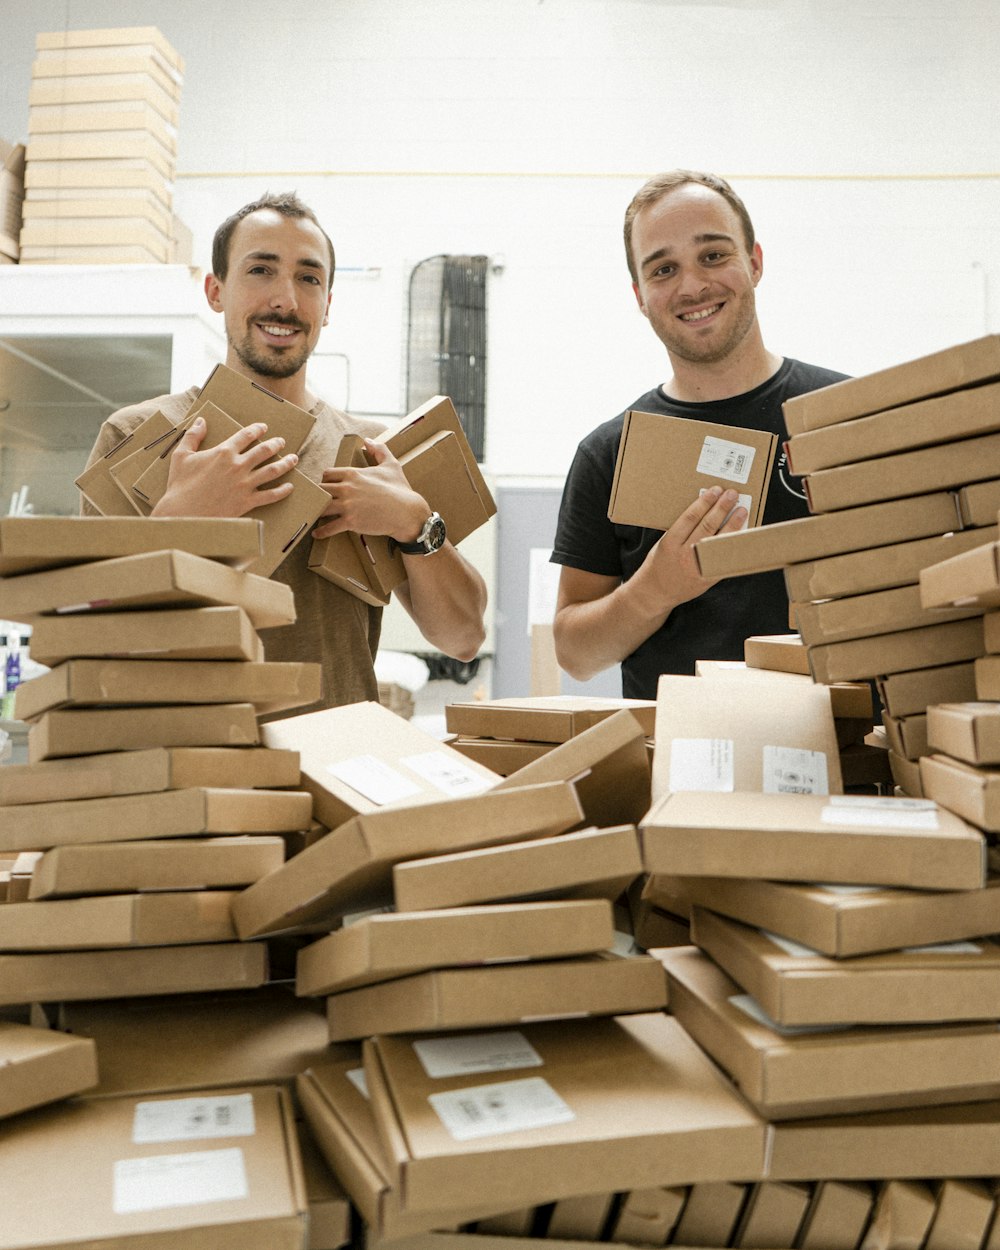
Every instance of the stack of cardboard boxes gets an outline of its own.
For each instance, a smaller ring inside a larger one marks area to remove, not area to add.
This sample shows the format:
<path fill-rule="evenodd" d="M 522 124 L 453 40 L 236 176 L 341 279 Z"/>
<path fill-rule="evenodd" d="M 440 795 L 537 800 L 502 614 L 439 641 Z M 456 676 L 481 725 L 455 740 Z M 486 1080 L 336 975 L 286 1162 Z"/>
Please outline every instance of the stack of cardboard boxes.
<path fill-rule="evenodd" d="M 0 264 L 15 264 L 19 257 L 19 240 L 22 218 L 22 206 L 24 195 L 24 179 L 25 149 L 23 145 L 12 145 L 0 137 Z"/>
<path fill-rule="evenodd" d="M 20 263 L 190 263 L 190 236 L 172 212 L 183 61 L 156 27 L 46 32 L 37 36 L 29 101 L 29 131 L 20 250 Z"/>

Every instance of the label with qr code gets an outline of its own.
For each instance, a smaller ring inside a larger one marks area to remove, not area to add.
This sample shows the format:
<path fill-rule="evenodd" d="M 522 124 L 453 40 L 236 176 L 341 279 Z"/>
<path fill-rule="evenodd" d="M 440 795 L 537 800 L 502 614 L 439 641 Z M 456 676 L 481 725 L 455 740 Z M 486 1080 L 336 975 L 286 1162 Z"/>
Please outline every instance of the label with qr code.
<path fill-rule="evenodd" d="M 491 787 L 492 781 L 464 765 L 460 758 L 455 758 L 441 751 L 428 751 L 406 757 L 399 761 L 448 797 L 459 797 L 475 795 L 483 792 Z"/>
<path fill-rule="evenodd" d="M 138 1144 L 173 1141 L 205 1139 L 253 1135 L 255 1131 L 253 1095 L 243 1094 L 213 1097 L 197 1097 L 143 1101 L 136 1105 L 133 1121 L 133 1141 Z"/>
<path fill-rule="evenodd" d="M 696 468 L 698 473 L 743 484 L 748 483 L 756 450 L 751 446 L 736 443 L 706 435 Z"/>
<path fill-rule="evenodd" d="M 429 1101 L 446 1129 L 455 1141 L 464 1141 L 570 1122 L 575 1118 L 571 1109 L 549 1084 L 541 1076 L 454 1090 L 429 1096 Z"/>
<path fill-rule="evenodd" d="M 772 746 L 764 746 L 763 751 L 763 792 L 771 794 L 820 794 L 825 795 L 829 793 L 826 753 L 801 748 Z"/>

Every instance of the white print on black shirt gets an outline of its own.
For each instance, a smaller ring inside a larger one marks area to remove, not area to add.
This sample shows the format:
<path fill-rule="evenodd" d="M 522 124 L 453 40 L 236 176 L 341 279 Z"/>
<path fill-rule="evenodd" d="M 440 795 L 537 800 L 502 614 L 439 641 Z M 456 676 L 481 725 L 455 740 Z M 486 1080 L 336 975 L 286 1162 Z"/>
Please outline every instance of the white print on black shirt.
<path fill-rule="evenodd" d="M 798 489 L 791 483 L 790 478 L 787 472 L 787 455 L 783 448 L 781 452 L 778 464 L 778 475 L 781 482 L 786 491 L 799 499 L 806 500 L 807 496 L 804 492 Z"/>

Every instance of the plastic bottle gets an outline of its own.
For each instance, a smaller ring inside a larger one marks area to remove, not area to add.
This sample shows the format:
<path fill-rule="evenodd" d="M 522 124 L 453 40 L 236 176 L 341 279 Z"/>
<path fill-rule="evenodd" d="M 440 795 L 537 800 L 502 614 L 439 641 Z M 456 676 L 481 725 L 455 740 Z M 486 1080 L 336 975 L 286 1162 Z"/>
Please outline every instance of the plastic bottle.
<path fill-rule="evenodd" d="M 19 635 L 15 634 L 9 637 L 4 666 L 5 678 L 5 685 L 3 699 L 3 718 L 9 720 L 14 720 L 14 697 L 16 689 L 21 680 L 21 646 L 23 641 Z"/>

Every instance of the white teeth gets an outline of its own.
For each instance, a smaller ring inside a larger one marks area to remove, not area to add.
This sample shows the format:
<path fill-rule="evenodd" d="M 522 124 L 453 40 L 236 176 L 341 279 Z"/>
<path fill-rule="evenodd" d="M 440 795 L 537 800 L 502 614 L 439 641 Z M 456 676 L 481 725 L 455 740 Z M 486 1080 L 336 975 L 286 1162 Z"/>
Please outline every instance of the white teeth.
<path fill-rule="evenodd" d="M 261 324 L 261 328 L 270 334 L 284 337 L 292 335 L 295 332 L 293 328 L 286 327 L 275 325 L 271 325 Z"/>
<path fill-rule="evenodd" d="M 717 312 L 721 305 L 715 305 L 713 307 L 699 311 L 685 314 L 681 314 L 681 319 L 690 322 L 702 320 L 712 315 Z"/>

